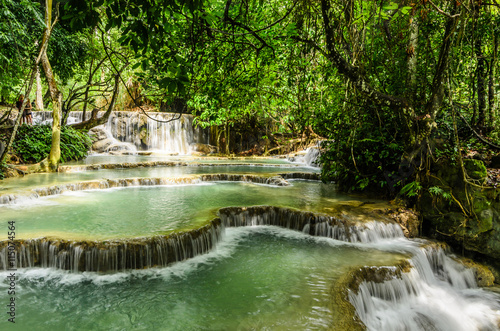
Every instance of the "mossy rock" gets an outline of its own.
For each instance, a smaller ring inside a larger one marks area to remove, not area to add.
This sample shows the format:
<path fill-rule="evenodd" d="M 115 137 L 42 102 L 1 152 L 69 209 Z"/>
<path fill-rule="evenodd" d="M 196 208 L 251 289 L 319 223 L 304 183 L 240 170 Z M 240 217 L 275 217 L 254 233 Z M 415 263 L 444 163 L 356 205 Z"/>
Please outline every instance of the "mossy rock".
<path fill-rule="evenodd" d="M 475 278 L 479 287 L 485 287 L 494 286 L 495 278 L 494 274 L 490 268 L 478 262 L 472 260 L 468 258 L 458 257 L 454 259 L 473 271 Z"/>
<path fill-rule="evenodd" d="M 485 181 L 487 177 L 487 172 L 486 168 L 484 164 L 481 160 L 469 159 L 465 159 L 463 160 L 464 166 L 465 168 L 469 177 L 476 180 Z"/>

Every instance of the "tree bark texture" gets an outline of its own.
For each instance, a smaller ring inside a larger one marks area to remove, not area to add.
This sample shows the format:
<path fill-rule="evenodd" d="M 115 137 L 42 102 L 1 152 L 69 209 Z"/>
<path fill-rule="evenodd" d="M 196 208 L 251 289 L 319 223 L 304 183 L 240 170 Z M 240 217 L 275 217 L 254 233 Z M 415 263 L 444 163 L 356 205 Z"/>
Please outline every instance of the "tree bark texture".
<path fill-rule="evenodd" d="M 60 148 L 61 120 L 62 94 L 58 88 L 45 48 L 45 49 L 42 53 L 41 60 L 42 64 L 49 88 L 52 104 L 53 112 L 52 119 L 53 117 L 52 132 L 52 141 L 51 148 L 48 159 L 48 171 L 57 171 L 60 160 L 61 153 Z M 55 22 L 52 22 L 52 0 L 46 0 L 46 8 L 45 19 L 46 27 L 43 39 L 48 41 Z"/>
<path fill-rule="evenodd" d="M 41 79 L 40 74 L 40 69 L 38 65 L 36 68 L 36 88 L 35 107 L 36 109 L 42 111 L 44 110 L 43 98 L 42 91 Z"/>
<path fill-rule="evenodd" d="M 486 68 L 486 61 L 482 49 L 482 39 L 478 38 L 475 43 L 475 51 L 477 59 L 477 64 L 476 75 L 477 83 L 478 115 L 477 125 L 480 129 L 485 126 L 486 110 L 486 75 L 487 77 Z"/>
<path fill-rule="evenodd" d="M 494 35 L 494 40 L 493 54 L 489 68 L 488 94 L 488 102 L 489 120 L 489 124 L 492 128 L 496 119 L 495 98 L 494 86 L 495 82 L 495 66 L 497 61 L 498 49 L 498 35 Z"/>

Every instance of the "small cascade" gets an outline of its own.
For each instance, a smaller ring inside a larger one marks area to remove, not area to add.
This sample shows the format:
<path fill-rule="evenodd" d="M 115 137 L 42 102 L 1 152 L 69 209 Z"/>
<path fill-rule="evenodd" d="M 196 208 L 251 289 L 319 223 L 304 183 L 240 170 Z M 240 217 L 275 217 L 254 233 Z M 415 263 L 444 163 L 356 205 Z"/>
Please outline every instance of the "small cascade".
<path fill-rule="evenodd" d="M 390 238 L 403 238 L 404 236 L 400 226 L 394 223 L 371 222 L 363 223 L 359 223 L 327 215 L 301 211 L 288 208 L 269 206 L 255 206 L 253 207 L 230 207 L 220 209 L 218 213 L 223 223 L 227 227 L 251 226 L 262 225 L 272 225 L 303 232 L 315 236 L 326 237 L 338 240 L 349 242 L 371 243 Z"/>
<path fill-rule="evenodd" d="M 190 185 L 199 184 L 203 182 L 216 182 L 220 181 L 237 182 L 241 182 L 279 186 L 286 186 L 291 185 L 280 176 L 274 176 L 270 177 L 266 176 L 251 175 L 229 174 L 207 174 L 205 175 L 193 175 L 181 177 L 146 177 L 97 180 L 51 186 L 32 189 L 30 193 L 22 195 L 6 194 L 0 196 L 0 205 L 5 204 L 13 204 L 24 201 L 49 196 L 58 195 L 64 192 L 103 189 L 129 187 L 171 185 Z"/>
<path fill-rule="evenodd" d="M 216 181 L 236 181 L 249 182 L 259 184 L 263 184 L 277 186 L 289 186 L 290 184 L 284 179 L 280 176 L 274 176 L 270 177 L 254 175 L 227 174 L 208 174 L 200 176 L 201 180 L 209 182 Z"/>
<path fill-rule="evenodd" d="M 285 179 L 294 179 L 313 180 L 321 180 L 321 174 L 317 173 L 306 173 L 298 172 L 295 172 L 291 173 L 282 173 L 279 175 Z"/>
<path fill-rule="evenodd" d="M 59 172 L 74 172 L 89 171 L 107 169 L 123 169 L 147 167 L 173 167 L 175 166 L 184 167 L 237 167 L 242 166 L 269 167 L 290 168 L 297 167 L 297 165 L 267 164 L 251 164 L 251 165 L 244 163 L 189 163 L 177 161 L 143 161 L 145 162 L 121 163 L 112 163 L 94 164 L 73 166 L 75 165 L 68 166 L 62 165 L 59 168 Z M 295 179 L 316 180 L 320 180 L 320 174 L 312 173 L 283 173 L 279 175 L 285 179 Z"/>
<path fill-rule="evenodd" d="M 419 247 L 415 246 L 405 248 L 414 256 L 409 260 L 411 267 L 407 272 L 396 272 L 392 269 L 392 276 L 387 277 L 387 270 L 379 269 L 379 281 L 371 280 L 365 280 L 349 293 L 349 299 L 356 310 L 357 314 L 368 330 L 464 330 L 497 330 L 500 319 L 500 301 L 477 288 L 473 272 L 449 257 L 441 247 Z"/>
<path fill-rule="evenodd" d="M 95 241 L 72 241 L 57 239 L 44 238 L 14 241 L 16 267 L 21 268 L 36 267 L 53 268 L 76 271 L 94 271 L 105 272 L 147 268 L 157 266 L 165 266 L 174 262 L 182 261 L 210 251 L 221 239 L 226 227 L 234 227 L 264 225 L 272 225 L 307 233 L 314 236 L 321 236 L 346 241 L 375 240 L 392 235 L 399 238 L 403 236 L 402 230 L 396 231 L 392 224 L 380 223 L 380 226 L 367 226 L 325 215 L 299 211 L 286 208 L 266 206 L 257 206 L 253 207 L 231 207 L 219 209 L 219 217 L 211 221 L 206 225 L 196 229 L 164 236 L 156 236 L 149 238 L 140 238 L 117 240 Z M 9 254 L 12 250 L 9 246 L 9 241 L 0 241 L 0 269 L 7 270 L 10 265 Z M 365 232 L 375 232 L 369 235 Z"/>
<path fill-rule="evenodd" d="M 32 113 L 33 121 L 33 125 L 52 125 L 52 111 L 35 111 Z M 83 118 L 83 111 L 71 111 L 68 116 L 66 124 L 69 125 L 76 123 L 82 122 Z M 85 120 L 87 120 L 91 117 L 91 112 L 86 112 Z M 101 116 L 105 113 L 103 112 L 99 112 L 98 115 Z"/>
<path fill-rule="evenodd" d="M 181 261 L 209 252 L 222 238 L 224 229 L 219 219 L 214 219 L 204 226 L 195 230 L 177 233 L 165 236 L 156 236 L 149 238 L 136 238 L 128 240 L 116 240 L 99 242 L 95 241 L 72 241 L 44 238 L 14 241 L 15 251 L 15 267 L 12 268 L 12 261 L 9 257 L 8 241 L 0 241 L 0 266 L 3 270 L 36 267 L 61 269 L 76 272 L 90 271 L 97 272 L 116 272 L 126 270 L 148 268 L 158 266 L 166 266 L 172 263 Z"/>
<path fill-rule="evenodd" d="M 318 146 L 316 146 L 308 148 L 305 157 L 305 162 L 308 166 L 315 167 L 319 167 L 319 162 L 320 150 Z"/>
<path fill-rule="evenodd" d="M 319 158 L 321 153 L 320 149 L 321 147 L 322 141 L 319 141 L 316 145 L 308 148 L 304 151 L 299 152 L 294 154 L 292 154 L 287 157 L 288 161 L 295 163 L 303 164 L 310 167 L 320 167 Z"/>

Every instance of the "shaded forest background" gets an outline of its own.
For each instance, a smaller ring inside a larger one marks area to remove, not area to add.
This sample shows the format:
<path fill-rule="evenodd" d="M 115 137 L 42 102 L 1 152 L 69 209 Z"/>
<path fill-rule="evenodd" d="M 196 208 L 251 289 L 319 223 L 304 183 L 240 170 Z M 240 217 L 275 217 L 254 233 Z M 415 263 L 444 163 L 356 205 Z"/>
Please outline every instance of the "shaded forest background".
<path fill-rule="evenodd" d="M 465 181 L 474 182 L 463 163 L 463 158 L 477 158 L 497 168 L 500 141 L 498 121 L 500 6 L 497 0 L 483 1 L 306 1 L 186 1 L 122 0 L 56 1 L 2 0 L 0 14 L 0 96 L 3 105 L 12 105 L 21 93 L 30 96 L 37 108 L 54 111 L 55 118 L 66 116 L 71 109 L 82 111 L 124 109 L 188 112 L 196 115 L 198 125 L 217 127 L 217 141 L 222 152 L 229 154 L 245 151 L 245 139 L 253 135 L 260 149 L 277 145 L 276 153 L 287 151 L 295 144 L 305 144 L 322 139 L 322 179 L 335 181 L 345 191 L 372 191 L 393 197 L 399 194 L 414 200 L 430 189 L 445 199 L 449 197 L 449 190 L 431 183 L 437 165 L 447 164 L 461 169 Z M 60 152 L 61 128 L 56 125 L 52 128 L 51 147 L 47 160 L 47 170 L 56 171 L 61 158 Z M 9 121 L 6 112 L 0 121 L 3 142 L 14 141 L 21 120 Z M 98 123 L 94 116 L 93 121 L 75 127 L 84 130 Z"/>

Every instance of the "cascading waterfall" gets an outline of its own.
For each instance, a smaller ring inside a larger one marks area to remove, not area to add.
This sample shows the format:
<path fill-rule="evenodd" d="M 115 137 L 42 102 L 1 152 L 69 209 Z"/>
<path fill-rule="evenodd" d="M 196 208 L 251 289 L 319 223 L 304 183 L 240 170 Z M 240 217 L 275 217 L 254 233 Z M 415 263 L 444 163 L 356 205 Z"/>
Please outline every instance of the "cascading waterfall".
<path fill-rule="evenodd" d="M 61 269 L 76 272 L 90 271 L 97 272 L 115 272 L 132 269 L 142 269 L 157 266 L 166 266 L 172 263 L 185 260 L 208 252 L 220 241 L 224 230 L 219 219 L 214 219 L 204 226 L 195 230 L 176 233 L 169 235 L 146 238 L 136 238 L 127 240 L 91 241 L 71 241 L 47 238 L 41 238 L 15 241 L 16 252 L 15 263 L 15 268 L 25 268 L 36 267 Z M 11 266 L 8 253 L 9 249 L 7 240 L 0 243 L 0 264 L 3 270 L 8 270 Z"/>
<path fill-rule="evenodd" d="M 330 238 L 343 241 L 355 243 L 359 242 L 364 243 L 377 242 L 383 239 L 394 238 L 403 238 L 403 233 L 400 226 L 394 223 L 373 222 L 359 223 L 336 217 L 311 212 L 307 212 L 280 207 L 266 206 L 256 206 L 252 207 L 229 207 L 220 209 L 218 213 L 221 220 L 226 227 L 252 226 L 263 225 L 272 225 L 303 232 L 310 235 Z"/>
<path fill-rule="evenodd" d="M 48 238 L 43 238 L 14 241 L 16 268 L 42 267 L 76 271 L 109 272 L 165 266 L 204 254 L 214 249 L 224 236 L 226 227 L 258 226 L 271 225 L 302 232 L 310 235 L 354 243 L 361 246 L 401 252 L 412 256 L 408 263 L 410 267 L 404 272 L 389 274 L 382 277 L 375 277 L 378 281 L 366 278 L 349 293 L 349 299 L 361 320 L 369 330 L 497 330 L 500 314 L 500 304 L 497 297 L 490 297 L 477 287 L 472 272 L 450 258 L 441 247 L 422 246 L 426 241 L 410 241 L 405 238 L 399 225 L 388 222 L 359 222 L 327 215 L 281 207 L 265 206 L 221 208 L 218 212 L 219 217 L 194 230 L 150 237 L 116 240 L 94 241 L 76 241 Z M 9 249 L 7 241 L 1 241 L 0 246 L 0 265 L 3 270 L 9 270 Z M 156 180 L 144 178 L 143 186 L 149 181 L 154 184 Z M 128 185 L 130 181 L 116 180 L 121 185 Z M 209 179 L 219 180 L 222 175 L 217 175 Z"/>
<path fill-rule="evenodd" d="M 272 206 L 257 206 L 253 207 L 228 207 L 219 210 L 219 217 L 198 229 L 161 236 L 120 240 L 94 241 L 74 241 L 46 238 L 15 241 L 16 261 L 17 268 L 38 267 L 46 267 L 75 271 L 97 271 L 102 272 L 149 268 L 155 266 L 164 266 L 206 253 L 213 248 L 222 239 L 225 227 L 234 227 L 260 225 L 272 225 L 303 232 L 316 236 L 326 237 L 349 242 L 365 241 L 370 242 L 389 237 L 402 237 L 402 232 L 398 225 L 390 223 L 378 223 L 377 227 L 370 224 L 357 224 L 350 221 L 325 215 Z M 7 270 L 9 265 L 9 252 L 8 241 L 1 241 L 0 246 L 0 265 L 3 270 Z"/>
<path fill-rule="evenodd" d="M 323 141 L 318 141 L 315 146 L 313 146 L 308 148 L 304 151 L 298 153 L 298 154 L 291 156 L 287 157 L 290 162 L 304 164 L 311 167 L 320 167 L 319 160 L 321 153 L 320 149 Z"/>
<path fill-rule="evenodd" d="M 178 185 L 190 185 L 199 184 L 203 182 L 242 182 L 276 186 L 286 186 L 290 185 L 287 181 L 280 176 L 265 176 L 251 175 L 229 174 L 206 174 L 204 175 L 193 175 L 181 177 L 151 177 L 108 179 L 89 181 L 36 188 L 29 193 L 21 195 L 9 194 L 0 195 L 0 205 L 5 204 L 13 204 L 24 201 L 49 196 L 58 195 L 64 192 L 103 189 L 127 187 Z"/>
<path fill-rule="evenodd" d="M 193 125 L 194 116 L 183 114 L 177 120 L 178 114 L 164 113 L 148 113 L 148 117 L 138 112 L 134 112 L 114 111 L 109 118 L 105 128 L 111 132 L 114 137 L 123 142 L 129 142 L 133 144 L 140 150 L 156 150 L 167 153 L 189 154 L 191 151 L 191 145 L 196 143 L 207 144 L 209 136 L 207 131 Z"/>
<path fill-rule="evenodd" d="M 368 330 L 406 330 L 410 331 L 427 330 L 497 330 L 500 322 L 500 302 L 497 297 L 490 295 L 484 290 L 477 289 L 477 284 L 472 270 L 453 260 L 439 247 L 422 247 L 405 242 L 403 250 L 413 255 L 409 261 L 412 269 L 383 282 L 365 280 L 359 285 L 358 289 L 349 293 L 349 299 L 355 308 L 357 314 Z"/>
<path fill-rule="evenodd" d="M 101 127 L 101 139 L 116 139 L 106 145 L 106 152 L 112 151 L 125 150 L 132 152 L 139 150 L 154 150 L 162 153 L 177 154 L 190 154 L 193 149 L 193 145 L 200 144 L 205 145 L 209 143 L 209 136 L 208 131 L 194 126 L 193 121 L 194 119 L 193 115 L 183 114 L 177 120 L 178 114 L 166 113 L 148 112 L 147 116 L 139 112 L 115 111 L 111 113 L 106 124 Z M 52 112 L 46 111 L 33 112 L 33 120 L 34 124 L 50 124 L 52 121 Z M 83 120 L 83 112 L 79 111 L 71 111 L 68 117 L 67 124 L 78 123 Z M 131 148 L 122 143 L 128 143 L 136 148 Z M 90 118 L 90 112 L 86 112 L 86 119 Z M 105 112 L 99 112 L 98 116 L 102 116 Z"/>

